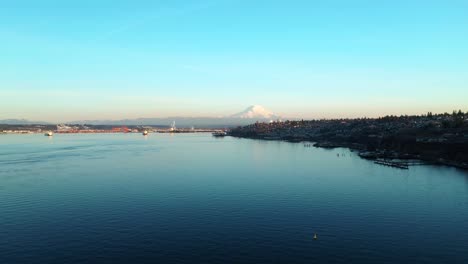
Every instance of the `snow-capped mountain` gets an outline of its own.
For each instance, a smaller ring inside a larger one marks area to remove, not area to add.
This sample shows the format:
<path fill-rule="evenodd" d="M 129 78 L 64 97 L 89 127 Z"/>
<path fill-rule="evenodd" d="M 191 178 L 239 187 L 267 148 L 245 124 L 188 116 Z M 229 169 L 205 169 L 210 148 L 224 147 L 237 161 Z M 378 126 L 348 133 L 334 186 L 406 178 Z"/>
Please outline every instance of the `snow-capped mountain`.
<path fill-rule="evenodd" d="M 194 126 L 199 127 L 214 127 L 218 128 L 252 124 L 256 122 L 268 122 L 272 120 L 282 119 L 270 111 L 259 105 L 251 105 L 243 111 L 232 115 L 216 117 L 186 117 L 182 116 L 174 117 L 139 118 L 133 119 L 107 120 L 77 120 L 64 123 L 69 124 L 78 124 L 101 125 L 151 125 L 168 126 L 175 121 L 178 127 L 190 127 Z M 31 121 L 24 119 L 6 119 L 4 120 L 0 120 L 0 124 L 8 124 L 12 125 L 17 124 L 53 124 L 49 122 L 35 121 Z"/>
<path fill-rule="evenodd" d="M 233 115 L 221 117 L 170 117 L 148 118 L 127 119 L 121 120 L 85 120 L 68 122 L 68 124 L 79 124 L 102 125 L 162 125 L 169 126 L 174 120 L 178 127 L 189 127 L 193 126 L 198 127 L 226 127 L 231 126 L 246 125 L 254 123 L 258 121 L 261 122 L 268 122 L 271 120 L 276 120 L 281 118 L 259 105 L 253 105 L 243 111 Z"/>
<path fill-rule="evenodd" d="M 259 105 L 252 105 L 243 111 L 236 114 L 230 116 L 230 118 L 255 119 L 278 119 L 279 117 L 275 115 L 270 111 Z"/>

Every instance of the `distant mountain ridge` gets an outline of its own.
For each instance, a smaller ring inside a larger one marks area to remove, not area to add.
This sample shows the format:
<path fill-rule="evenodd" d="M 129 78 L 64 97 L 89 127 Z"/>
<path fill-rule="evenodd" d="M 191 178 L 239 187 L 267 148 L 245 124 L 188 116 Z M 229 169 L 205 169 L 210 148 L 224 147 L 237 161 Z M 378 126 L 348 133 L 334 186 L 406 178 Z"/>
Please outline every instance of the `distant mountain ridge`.
<path fill-rule="evenodd" d="M 13 125 L 33 125 L 31 124 L 44 125 L 51 124 L 50 122 L 40 121 L 32 121 L 25 119 L 3 119 L 5 120 L 0 120 L 0 124 Z"/>
<path fill-rule="evenodd" d="M 65 122 L 67 124 L 77 124 L 100 125 L 148 125 L 169 126 L 174 120 L 177 127 L 185 127 L 214 128 L 239 126 L 251 124 L 257 121 L 262 122 L 266 122 L 279 119 L 280 117 L 261 106 L 257 105 L 251 105 L 243 111 L 230 116 L 218 117 L 175 117 L 153 118 L 140 118 L 132 119 L 110 120 L 80 120 Z M 34 124 L 51 124 L 51 123 L 40 121 L 31 121 L 24 119 L 7 119 L 5 120 L 0 120 L 0 124 L 4 124 L 19 125 L 23 124 L 27 125 Z"/>
<path fill-rule="evenodd" d="M 67 123 L 72 124 L 106 125 L 165 125 L 169 126 L 174 120 L 176 122 L 176 126 L 181 127 L 189 127 L 193 126 L 198 127 L 228 127 L 252 124 L 257 121 L 262 122 L 266 122 L 279 119 L 280 117 L 261 106 L 257 105 L 251 105 L 243 111 L 230 116 L 220 117 L 176 117 L 154 118 L 140 118 L 134 119 L 112 120 L 85 120 L 69 122 Z"/>

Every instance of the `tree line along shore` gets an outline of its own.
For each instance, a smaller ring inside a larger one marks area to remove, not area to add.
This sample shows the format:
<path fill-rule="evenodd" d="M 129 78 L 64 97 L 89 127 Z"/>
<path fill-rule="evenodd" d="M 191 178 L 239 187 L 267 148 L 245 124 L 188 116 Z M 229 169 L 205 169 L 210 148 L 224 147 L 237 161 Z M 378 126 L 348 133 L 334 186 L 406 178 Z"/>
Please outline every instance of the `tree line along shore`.
<path fill-rule="evenodd" d="M 441 164 L 468 169 L 468 114 L 459 110 L 452 113 L 436 114 L 428 113 L 424 115 L 404 116 L 388 116 L 377 118 L 335 119 L 321 120 L 281 121 L 266 123 L 256 123 L 251 125 L 234 128 L 229 131 L 229 135 L 236 137 L 270 140 L 283 140 L 293 142 L 301 142 L 306 141 L 315 142 L 314 146 L 328 148 L 345 147 L 358 151 L 361 157 L 369 159 L 399 159 L 407 160 L 416 159 L 432 164 Z"/>

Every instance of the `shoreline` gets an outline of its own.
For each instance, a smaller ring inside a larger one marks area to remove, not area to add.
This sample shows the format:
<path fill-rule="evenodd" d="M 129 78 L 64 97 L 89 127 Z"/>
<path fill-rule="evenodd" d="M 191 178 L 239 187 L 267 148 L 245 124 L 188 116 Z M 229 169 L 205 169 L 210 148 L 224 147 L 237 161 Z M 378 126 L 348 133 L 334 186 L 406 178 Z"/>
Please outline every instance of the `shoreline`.
<path fill-rule="evenodd" d="M 311 143 L 314 147 L 327 149 L 342 148 L 346 148 L 358 154 L 360 158 L 371 160 L 381 165 L 392 164 L 396 167 L 402 165 L 439 165 L 460 168 L 458 169 L 468 170 L 468 161 L 465 159 L 456 159 L 457 155 L 447 155 L 455 153 L 454 151 L 465 153 L 463 149 L 467 146 L 465 141 L 455 141 L 450 142 L 439 136 L 427 139 L 418 140 L 418 136 L 412 136 L 411 141 L 406 138 L 402 137 L 405 141 L 399 140 L 397 133 L 384 136 L 374 134 L 343 137 L 336 136 L 336 132 L 331 134 L 320 134 L 313 130 L 307 131 L 294 132 L 290 130 L 285 133 L 281 131 L 260 132 L 256 130 L 256 127 L 248 127 L 247 133 L 242 133 L 242 128 L 233 129 L 229 131 L 228 136 L 261 140 L 282 141 L 293 143 Z M 42 129 L 32 130 L 6 130 L 0 131 L 0 135 L 31 135 L 42 134 L 47 131 L 53 131 L 53 133 L 58 135 L 63 134 L 139 134 L 141 129 L 123 130 L 123 128 L 103 129 L 83 129 L 62 131 L 58 130 L 47 130 L 43 127 Z M 169 129 L 147 129 L 149 133 L 178 134 L 201 133 L 211 133 L 220 131 L 220 129 L 177 129 L 173 130 Z"/>
<path fill-rule="evenodd" d="M 141 134 L 143 131 L 133 132 L 112 131 L 108 130 L 102 130 L 100 131 L 97 130 L 93 131 L 51 131 L 55 134 Z M 209 129 L 205 130 L 177 130 L 171 131 L 161 130 L 147 131 L 153 134 L 159 133 L 164 134 L 176 134 L 199 133 L 208 133 L 219 132 L 219 129 Z M 40 132 L 32 131 L 26 131 L 4 132 L 0 131 L 0 135 L 29 135 L 44 134 L 45 131 Z"/>
<path fill-rule="evenodd" d="M 411 154 L 388 149 L 383 149 L 367 150 L 365 145 L 351 142 L 334 142 L 325 140 L 311 139 L 298 139 L 300 138 L 293 139 L 286 137 L 250 137 L 231 135 L 230 136 L 238 138 L 244 138 L 257 140 L 274 141 L 280 141 L 292 143 L 305 143 L 312 144 L 313 147 L 327 149 L 344 148 L 348 149 L 352 152 L 357 152 L 357 154 L 360 158 L 373 161 L 377 164 L 386 165 L 381 163 L 389 162 L 390 163 L 395 163 L 395 167 L 399 167 L 399 165 L 413 166 L 420 165 L 430 165 L 454 167 L 459 169 L 468 170 L 468 163 L 460 162 L 438 158 L 425 158 L 420 155 Z"/>

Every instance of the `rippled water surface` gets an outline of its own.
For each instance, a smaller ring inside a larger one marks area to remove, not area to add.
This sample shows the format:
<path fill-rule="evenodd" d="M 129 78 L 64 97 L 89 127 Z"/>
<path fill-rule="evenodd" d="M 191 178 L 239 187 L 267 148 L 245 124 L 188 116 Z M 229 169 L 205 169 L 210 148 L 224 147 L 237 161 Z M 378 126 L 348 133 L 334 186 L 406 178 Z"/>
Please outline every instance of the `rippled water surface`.
<path fill-rule="evenodd" d="M 58 135 L 51 138 L 40 135 L 0 135 L 0 263 L 333 263 L 468 263 L 468 172 L 446 167 L 416 166 L 406 171 L 377 165 L 362 159 L 345 149 L 326 150 L 306 147 L 302 144 L 229 138 L 217 139 L 208 134 L 151 134 L 146 137 L 139 134 Z M 313 239 L 313 233 L 318 233 L 318 240 Z"/>

